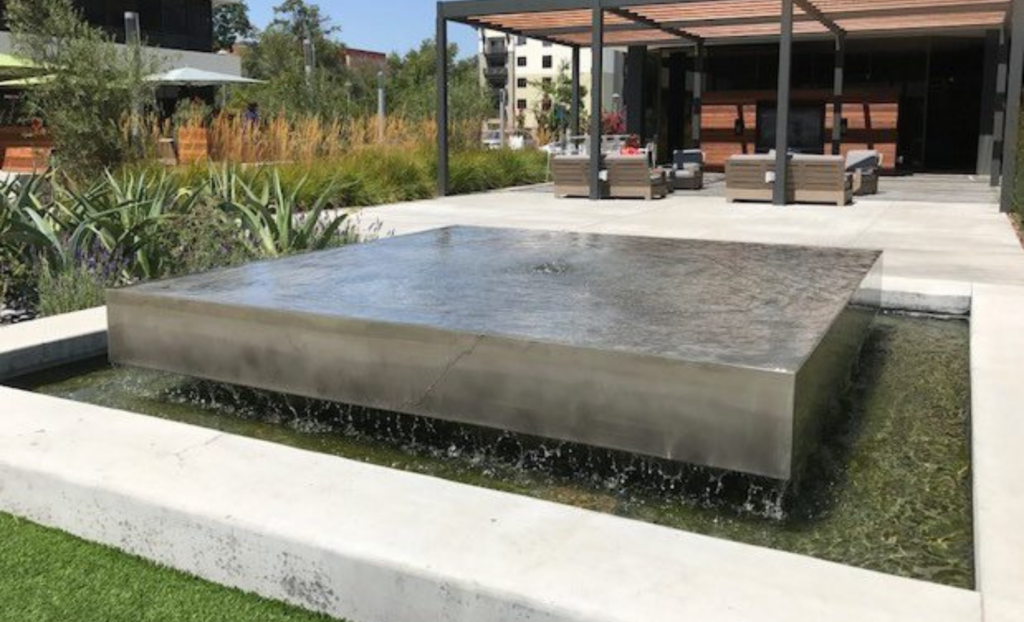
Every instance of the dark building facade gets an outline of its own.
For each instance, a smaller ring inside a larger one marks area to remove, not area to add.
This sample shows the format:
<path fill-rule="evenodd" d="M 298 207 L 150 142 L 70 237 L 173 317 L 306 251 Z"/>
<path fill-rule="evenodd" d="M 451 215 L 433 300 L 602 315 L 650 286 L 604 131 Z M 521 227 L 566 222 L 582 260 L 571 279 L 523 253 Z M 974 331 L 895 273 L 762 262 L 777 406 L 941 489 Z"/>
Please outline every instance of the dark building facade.
<path fill-rule="evenodd" d="M 986 98 L 986 58 L 997 53 L 998 42 L 984 35 L 850 40 L 845 55 L 845 81 L 842 123 L 843 149 L 873 148 L 883 153 L 885 168 L 891 172 L 939 172 L 986 173 L 991 160 L 992 98 Z M 729 155 L 767 151 L 774 146 L 776 84 L 779 58 L 776 45 L 709 46 L 705 57 L 700 143 L 712 168 L 721 168 Z M 694 145 L 692 124 L 694 55 L 691 49 L 648 49 L 630 48 L 624 99 L 631 131 L 656 141 L 662 153 Z M 794 44 L 792 72 L 791 145 L 794 150 L 817 153 L 829 152 L 834 121 L 832 117 L 834 50 L 829 41 L 807 41 Z"/>
<path fill-rule="evenodd" d="M 203 52 L 211 52 L 213 47 L 212 28 L 213 4 L 212 0 L 74 0 L 74 4 L 80 8 L 88 21 L 104 28 L 120 40 L 124 39 L 126 11 L 139 13 L 144 39 L 147 44 L 163 48 Z M 0 10 L 5 9 L 5 2 L 0 0 Z"/>

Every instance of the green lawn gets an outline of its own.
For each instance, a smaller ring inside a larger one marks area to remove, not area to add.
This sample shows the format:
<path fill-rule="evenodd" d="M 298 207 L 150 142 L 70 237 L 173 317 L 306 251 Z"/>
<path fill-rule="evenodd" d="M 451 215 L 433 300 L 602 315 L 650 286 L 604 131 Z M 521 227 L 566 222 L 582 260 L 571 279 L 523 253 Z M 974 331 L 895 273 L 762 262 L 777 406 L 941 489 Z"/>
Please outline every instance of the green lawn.
<path fill-rule="evenodd" d="M 15 622 L 218 622 L 327 622 L 330 618 L 213 584 L 132 556 L 0 513 L 0 620 Z"/>

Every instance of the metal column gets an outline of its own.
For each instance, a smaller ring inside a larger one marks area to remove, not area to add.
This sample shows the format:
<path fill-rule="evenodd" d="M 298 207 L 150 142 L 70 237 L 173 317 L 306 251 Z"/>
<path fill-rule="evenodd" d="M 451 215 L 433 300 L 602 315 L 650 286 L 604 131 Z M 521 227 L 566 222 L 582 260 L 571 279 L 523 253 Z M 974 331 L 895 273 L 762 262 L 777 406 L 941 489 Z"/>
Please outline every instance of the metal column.
<path fill-rule="evenodd" d="M 578 137 L 581 132 L 581 117 L 580 113 L 581 101 L 580 74 L 580 48 L 575 45 L 572 49 L 572 64 L 571 68 L 572 82 L 571 107 L 571 133 L 574 137 Z"/>
<path fill-rule="evenodd" d="M 1000 205 L 1003 213 L 1013 210 L 1017 175 L 1017 155 L 1021 100 L 1022 74 L 1024 70 L 1024 0 L 1013 0 L 1010 41 L 1005 122 L 1003 138 L 1003 156 L 1001 198 Z"/>
<path fill-rule="evenodd" d="M 442 197 L 447 196 L 449 189 L 449 183 L 448 158 L 449 154 L 448 143 L 448 86 L 447 39 L 447 21 L 442 12 L 442 6 L 439 1 L 438 6 L 436 28 L 436 80 L 437 102 L 438 162 L 438 195 Z"/>
<path fill-rule="evenodd" d="M 1008 56 L 1009 38 L 1007 28 L 1003 27 L 999 32 L 998 56 L 996 76 L 994 110 L 993 131 L 993 150 L 990 174 L 990 187 L 997 187 L 1001 182 L 1005 125 L 1006 93 L 1008 73 Z"/>
<path fill-rule="evenodd" d="M 834 75 L 833 102 L 832 155 L 841 155 L 842 135 L 845 54 L 846 48 L 845 36 L 836 36 Z"/>
<path fill-rule="evenodd" d="M 793 0 L 782 0 L 781 31 L 779 50 L 779 65 L 776 116 L 776 153 L 775 178 L 773 192 L 773 204 L 781 206 L 787 205 L 788 163 L 788 138 L 790 103 L 790 81 L 792 54 L 793 24 Z"/>
<path fill-rule="evenodd" d="M 693 83 L 692 116 L 692 135 L 693 145 L 696 149 L 701 147 L 702 135 L 701 129 L 702 123 L 702 103 L 704 80 L 706 50 L 703 44 L 698 44 L 695 49 Z"/>
<path fill-rule="evenodd" d="M 592 43 L 591 47 L 592 61 L 590 128 L 590 200 L 599 200 L 602 194 L 600 181 L 601 161 L 602 115 L 603 41 L 603 10 L 598 6 L 592 10 Z"/>

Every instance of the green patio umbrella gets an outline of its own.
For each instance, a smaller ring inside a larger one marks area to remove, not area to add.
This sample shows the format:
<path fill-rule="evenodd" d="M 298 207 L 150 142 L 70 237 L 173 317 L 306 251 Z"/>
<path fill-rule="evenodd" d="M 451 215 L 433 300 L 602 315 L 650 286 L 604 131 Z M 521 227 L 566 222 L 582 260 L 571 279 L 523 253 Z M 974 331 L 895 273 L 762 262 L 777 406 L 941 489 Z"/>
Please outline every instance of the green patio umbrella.
<path fill-rule="evenodd" d="M 0 53 L 0 79 L 15 79 L 27 77 L 43 73 L 45 70 L 29 60 L 9 54 L 4 53 Z"/>
<path fill-rule="evenodd" d="M 15 79 L 0 81 L 0 88 L 28 88 L 48 83 L 54 80 L 55 76 L 51 73 L 46 75 L 41 75 L 24 78 Z"/>

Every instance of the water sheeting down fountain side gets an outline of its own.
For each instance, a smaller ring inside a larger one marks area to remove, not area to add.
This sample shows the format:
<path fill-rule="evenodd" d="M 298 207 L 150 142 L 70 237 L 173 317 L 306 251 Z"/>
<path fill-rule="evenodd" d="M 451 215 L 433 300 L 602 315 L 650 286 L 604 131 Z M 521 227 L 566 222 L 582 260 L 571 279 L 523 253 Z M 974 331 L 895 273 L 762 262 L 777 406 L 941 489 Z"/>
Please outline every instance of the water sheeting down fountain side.
<path fill-rule="evenodd" d="M 787 480 L 796 474 L 814 441 L 828 402 L 841 391 L 879 302 L 881 252 L 567 233 L 455 227 L 110 291 L 108 298 L 111 361 L 286 393 L 478 425 Z"/>

